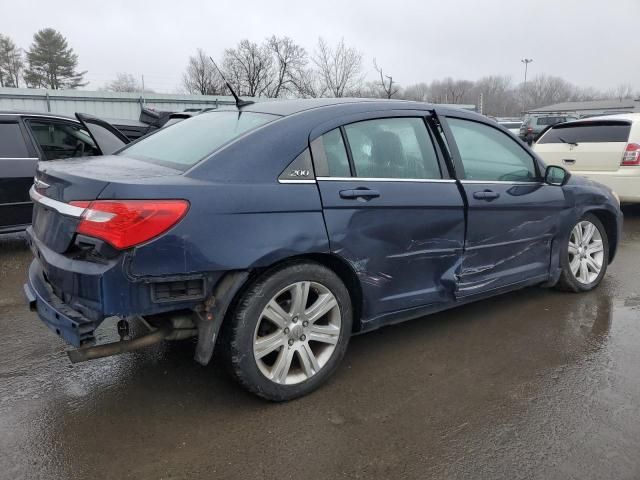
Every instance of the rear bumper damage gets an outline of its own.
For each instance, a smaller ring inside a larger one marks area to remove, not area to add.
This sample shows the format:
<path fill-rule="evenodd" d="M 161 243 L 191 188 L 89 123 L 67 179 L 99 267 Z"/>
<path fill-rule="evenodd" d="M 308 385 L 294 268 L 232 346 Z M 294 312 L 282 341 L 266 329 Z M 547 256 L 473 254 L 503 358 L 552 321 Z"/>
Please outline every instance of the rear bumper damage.
<path fill-rule="evenodd" d="M 37 312 L 40 319 L 48 328 L 78 350 L 68 352 L 72 362 L 82 361 L 127 352 L 165 340 L 174 340 L 197 336 L 198 340 L 194 359 L 205 366 L 211 360 L 215 344 L 222 322 L 233 299 L 249 276 L 248 271 L 235 271 L 224 274 L 204 299 L 197 301 L 169 303 L 154 303 L 152 296 L 153 290 L 149 291 L 149 281 L 119 282 L 118 288 L 141 299 L 147 293 L 150 307 L 144 310 L 108 314 L 103 308 L 110 303 L 101 296 L 104 291 L 113 292 L 117 288 L 113 283 L 114 272 L 117 268 L 101 272 L 94 276 L 63 268 L 55 262 L 72 262 L 54 253 L 30 237 L 30 242 L 36 258 L 32 261 L 24 290 L 30 309 Z M 116 316 L 125 319 L 133 316 L 142 317 L 152 332 L 131 341 L 123 336 L 120 342 L 103 345 L 92 346 L 95 342 L 94 332 L 107 316 Z M 50 275 L 63 280 L 72 278 L 76 288 L 71 295 L 62 291 L 61 295 L 73 300 L 73 304 L 60 298 L 49 280 Z M 86 290 L 86 284 L 95 284 L 99 293 L 93 301 L 81 304 L 81 309 L 88 311 L 89 316 L 73 307 L 82 301 L 77 295 L 78 291 Z M 142 291 L 134 293 L 138 289 Z"/>
<path fill-rule="evenodd" d="M 67 305 L 55 295 L 52 289 L 44 277 L 42 268 L 38 260 L 33 260 L 29 268 L 28 281 L 24 286 L 24 291 L 28 301 L 30 309 L 37 312 L 39 317 L 47 327 L 70 344 L 77 347 L 90 343 L 94 341 L 94 331 L 101 322 L 89 319 Z"/>

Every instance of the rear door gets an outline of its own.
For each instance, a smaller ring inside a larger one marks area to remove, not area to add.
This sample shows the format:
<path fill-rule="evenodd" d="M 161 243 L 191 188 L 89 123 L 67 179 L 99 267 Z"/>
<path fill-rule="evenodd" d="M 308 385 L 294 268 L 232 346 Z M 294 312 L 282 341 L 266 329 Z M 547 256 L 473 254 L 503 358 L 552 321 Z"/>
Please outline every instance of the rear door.
<path fill-rule="evenodd" d="M 576 172 L 585 171 L 618 171 L 628 140 L 632 122 L 625 120 L 592 120 L 567 123 L 558 125 L 548 130 L 539 140 L 534 148 L 547 164 L 559 165 Z"/>
<path fill-rule="evenodd" d="M 0 116 L 0 232 L 24 226 L 31 222 L 32 206 L 29 196 L 29 189 L 33 183 L 38 158 L 18 117 Z"/>
<path fill-rule="evenodd" d="M 563 189 L 542 183 L 542 173 L 537 161 L 520 142 L 491 125 L 473 119 L 446 114 L 446 120 L 443 125 L 459 179 L 468 203 L 466 239 L 457 293 L 457 297 L 466 297 L 520 284 L 547 280 L 550 268 L 551 242 L 558 232 L 560 211 L 565 205 Z"/>
<path fill-rule="evenodd" d="M 311 143 L 318 185 L 321 195 L 331 251 L 347 260 L 357 272 L 363 289 L 364 304 L 363 319 L 379 317 L 387 313 L 454 300 L 455 279 L 464 240 L 464 208 L 462 198 L 454 180 L 450 178 L 425 117 L 427 112 L 398 112 L 396 118 L 369 118 L 351 122 L 325 132 Z"/>

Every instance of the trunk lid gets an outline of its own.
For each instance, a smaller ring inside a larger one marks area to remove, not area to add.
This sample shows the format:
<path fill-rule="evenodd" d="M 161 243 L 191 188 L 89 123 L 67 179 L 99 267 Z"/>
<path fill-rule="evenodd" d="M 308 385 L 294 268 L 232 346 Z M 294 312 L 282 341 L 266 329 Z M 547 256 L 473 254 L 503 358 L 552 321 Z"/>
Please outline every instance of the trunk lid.
<path fill-rule="evenodd" d="M 72 247 L 81 210 L 68 204 L 73 201 L 97 199 L 102 191 L 111 183 L 128 183 L 151 178 L 181 175 L 177 170 L 121 156 L 102 156 L 43 162 L 39 163 L 31 195 L 34 201 L 34 210 L 32 223 L 34 233 L 46 246 L 59 253 L 64 253 Z"/>
<path fill-rule="evenodd" d="M 540 155 L 545 162 L 550 165 L 560 165 L 574 172 L 595 171 L 618 171 L 628 140 L 632 122 L 625 120 L 595 120 L 593 121 L 584 121 L 572 122 L 555 126 L 547 131 L 534 146 L 534 151 Z"/>

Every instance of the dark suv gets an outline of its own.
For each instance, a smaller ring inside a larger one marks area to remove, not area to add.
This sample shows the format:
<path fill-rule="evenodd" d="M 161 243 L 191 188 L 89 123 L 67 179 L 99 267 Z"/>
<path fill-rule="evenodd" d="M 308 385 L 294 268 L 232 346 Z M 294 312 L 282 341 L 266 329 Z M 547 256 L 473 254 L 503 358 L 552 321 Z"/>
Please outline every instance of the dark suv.
<path fill-rule="evenodd" d="M 319 99 L 266 102 L 199 114 L 134 143 L 112 156 L 41 163 L 31 195 L 36 205 L 28 237 L 34 256 L 25 290 L 30 303 L 47 326 L 77 348 L 69 353 L 73 362 L 129 351 L 161 340 L 197 337 L 196 361 L 208 364 L 216 344 L 237 380 L 249 390 L 270 400 L 285 400 L 308 393 L 328 378 L 344 355 L 350 336 L 519 288 L 543 284 L 577 292 L 591 290 L 599 284 L 618 247 L 622 218 L 617 200 L 608 187 L 571 175 L 559 166 L 546 167 L 532 151 L 495 122 L 474 113 L 415 102 Z M 122 341 L 93 347 L 95 329 L 108 317 L 115 317 Z M 130 340 L 129 321 L 134 317 L 149 328 L 150 333 Z"/>
<path fill-rule="evenodd" d="M 528 114 L 520 127 L 519 137 L 524 141 L 530 145 L 537 140 L 543 131 L 551 126 L 561 123 L 579 119 L 577 115 L 563 114 Z"/>

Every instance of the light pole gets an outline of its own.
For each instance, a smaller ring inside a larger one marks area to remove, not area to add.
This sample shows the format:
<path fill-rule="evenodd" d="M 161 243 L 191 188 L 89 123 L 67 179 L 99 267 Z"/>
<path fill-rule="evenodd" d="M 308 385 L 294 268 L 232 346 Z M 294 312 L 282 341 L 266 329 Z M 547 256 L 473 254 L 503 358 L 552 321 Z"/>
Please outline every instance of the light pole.
<path fill-rule="evenodd" d="M 533 62 L 533 59 L 525 58 L 524 58 L 520 61 L 524 64 L 525 68 L 524 73 L 523 95 L 523 111 L 525 110 L 526 106 L 525 101 L 526 103 L 526 86 L 527 78 L 528 64 Z"/>

